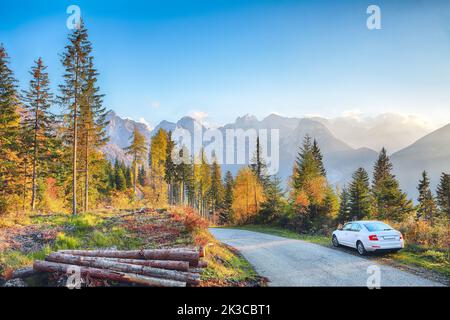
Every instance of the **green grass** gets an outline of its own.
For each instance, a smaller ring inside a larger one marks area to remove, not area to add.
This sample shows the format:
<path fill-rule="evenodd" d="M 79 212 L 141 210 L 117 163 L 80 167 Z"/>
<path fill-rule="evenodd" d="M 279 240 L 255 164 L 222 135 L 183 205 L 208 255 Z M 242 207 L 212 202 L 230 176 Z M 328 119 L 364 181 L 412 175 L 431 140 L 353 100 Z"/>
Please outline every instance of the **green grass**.
<path fill-rule="evenodd" d="M 294 239 L 307 241 L 309 242 L 326 246 L 329 246 L 331 243 L 330 237 L 319 235 L 302 234 L 286 229 L 274 226 L 252 225 L 245 225 L 243 226 L 237 226 L 232 228 L 252 231 L 265 233 L 273 235 L 278 236 Z"/>
<path fill-rule="evenodd" d="M 248 261 L 240 255 L 233 252 L 228 248 L 221 244 L 217 243 L 212 246 L 208 247 L 208 253 L 205 259 L 208 263 L 208 267 L 204 271 L 201 276 L 203 281 L 228 282 L 232 281 L 236 282 L 254 280 L 259 276 Z"/>
<path fill-rule="evenodd" d="M 387 255 L 387 257 L 391 258 L 396 261 L 402 263 L 406 265 L 412 265 L 417 266 L 440 273 L 450 278 L 450 259 L 449 254 L 441 251 L 418 249 L 417 246 L 406 246 L 406 248 L 394 254 Z"/>

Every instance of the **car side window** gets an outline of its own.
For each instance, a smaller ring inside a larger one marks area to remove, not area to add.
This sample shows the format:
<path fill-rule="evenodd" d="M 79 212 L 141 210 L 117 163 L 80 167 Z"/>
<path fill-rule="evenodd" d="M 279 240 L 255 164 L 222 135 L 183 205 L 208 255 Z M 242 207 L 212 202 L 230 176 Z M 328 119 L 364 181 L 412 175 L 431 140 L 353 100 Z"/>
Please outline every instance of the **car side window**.
<path fill-rule="evenodd" d="M 344 225 L 343 230 L 348 231 L 352 230 L 351 229 L 352 224 L 350 223 L 348 223 Z"/>
<path fill-rule="evenodd" d="M 352 226 L 352 231 L 359 232 L 361 230 L 361 226 L 357 223 L 353 223 Z"/>

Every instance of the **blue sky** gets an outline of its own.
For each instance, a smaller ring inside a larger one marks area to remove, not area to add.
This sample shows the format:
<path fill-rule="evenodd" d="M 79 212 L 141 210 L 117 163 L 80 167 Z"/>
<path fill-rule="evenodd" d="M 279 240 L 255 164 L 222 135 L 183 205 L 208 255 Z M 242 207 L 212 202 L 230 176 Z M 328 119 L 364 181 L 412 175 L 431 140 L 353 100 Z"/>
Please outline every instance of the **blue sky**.
<path fill-rule="evenodd" d="M 32 1 L 2 0 L 0 15 L 0 40 L 6 47 L 20 85 L 24 88 L 29 78 L 28 71 L 34 59 L 41 55 L 47 65 L 55 90 L 63 72 L 59 59 L 66 43 L 67 6 L 75 4 L 79 6 L 90 33 L 97 67 L 101 73 L 100 82 L 106 105 L 120 115 L 138 119 L 143 118 L 153 125 L 164 119 L 174 121 L 186 114 L 206 115 L 211 123 L 226 123 L 248 112 L 261 118 L 273 112 L 288 116 L 317 115 L 332 117 L 351 111 L 369 115 L 388 112 L 418 115 L 438 125 L 450 123 L 450 1 L 332 1 L 234 0 L 92 1 L 56 0 Z M 381 7 L 382 30 L 368 30 L 366 26 L 366 9 L 372 3 Z"/>

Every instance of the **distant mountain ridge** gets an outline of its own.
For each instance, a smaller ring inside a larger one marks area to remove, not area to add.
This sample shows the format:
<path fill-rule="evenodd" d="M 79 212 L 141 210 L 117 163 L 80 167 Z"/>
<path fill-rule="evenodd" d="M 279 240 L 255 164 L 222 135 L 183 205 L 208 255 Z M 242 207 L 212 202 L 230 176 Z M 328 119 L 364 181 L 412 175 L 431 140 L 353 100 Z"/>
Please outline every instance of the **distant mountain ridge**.
<path fill-rule="evenodd" d="M 352 173 L 359 167 L 363 167 L 371 174 L 378 152 L 366 147 L 356 148 L 352 147 L 344 140 L 337 137 L 324 119 L 320 118 L 289 118 L 274 114 L 271 114 L 259 121 L 255 116 L 247 115 L 237 118 L 235 122 L 216 128 L 224 133 L 226 129 L 279 129 L 280 143 L 279 147 L 280 155 L 280 169 L 278 174 L 283 180 L 285 185 L 292 172 L 292 168 L 303 139 L 307 134 L 316 139 L 322 151 L 329 181 L 334 184 L 342 186 L 350 182 Z M 408 146 L 392 154 L 392 159 L 394 166 L 394 172 L 399 179 L 403 190 L 414 198 L 418 197 L 416 187 L 421 173 L 424 169 L 430 172 L 433 189 L 439 180 L 439 176 L 442 171 L 450 172 L 450 124 L 444 127 L 424 136 Z M 109 124 L 106 131 L 110 137 L 110 142 L 103 148 L 108 159 L 112 161 L 116 158 L 130 164 L 131 159 L 124 155 L 123 148 L 129 145 L 131 136 L 135 126 L 146 138 L 149 143 L 151 137 L 161 128 L 170 132 L 178 128 L 183 128 L 192 133 L 195 123 L 204 130 L 204 126 L 192 117 L 186 116 L 176 122 L 162 121 L 152 130 L 145 124 L 128 119 L 124 119 L 111 111 L 108 115 Z M 222 171 L 229 170 L 235 174 L 242 165 L 225 165 Z"/>

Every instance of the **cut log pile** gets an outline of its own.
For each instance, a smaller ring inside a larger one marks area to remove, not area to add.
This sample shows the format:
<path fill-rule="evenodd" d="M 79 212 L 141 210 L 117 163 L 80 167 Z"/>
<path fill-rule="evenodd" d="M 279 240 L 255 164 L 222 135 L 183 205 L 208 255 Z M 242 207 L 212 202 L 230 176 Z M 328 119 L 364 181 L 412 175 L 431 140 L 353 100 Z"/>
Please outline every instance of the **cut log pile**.
<path fill-rule="evenodd" d="M 23 270 L 12 276 L 30 275 L 39 272 L 45 272 L 61 274 L 66 274 L 72 270 L 79 270 L 82 277 L 88 277 L 103 280 L 140 284 L 140 285 L 170 287 L 193 286 L 200 284 L 200 276 L 203 268 L 207 266 L 207 262 L 200 260 L 204 255 L 204 248 L 173 248 L 171 249 L 149 249 L 120 251 L 122 250 L 59 250 L 48 255 L 44 261 L 35 261 L 32 270 Z"/>

